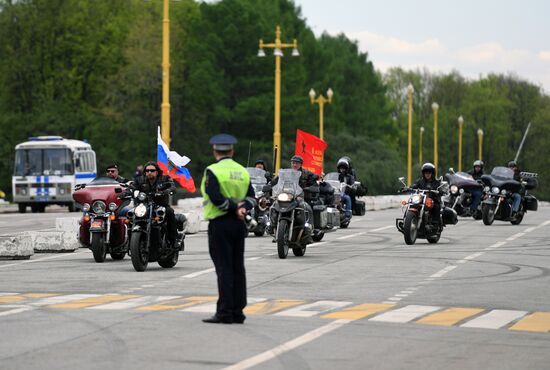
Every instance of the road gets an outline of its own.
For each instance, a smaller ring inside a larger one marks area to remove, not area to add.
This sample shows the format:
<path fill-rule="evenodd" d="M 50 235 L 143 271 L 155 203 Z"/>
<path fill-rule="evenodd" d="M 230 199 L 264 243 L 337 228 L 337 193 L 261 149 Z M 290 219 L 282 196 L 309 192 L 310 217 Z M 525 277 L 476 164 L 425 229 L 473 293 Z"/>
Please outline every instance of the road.
<path fill-rule="evenodd" d="M 550 369 L 550 208 L 541 208 L 539 212 L 528 213 L 520 227 L 500 222 L 488 227 L 477 221 L 461 219 L 458 225 L 446 228 L 439 244 L 433 246 L 424 241 L 407 247 L 394 225 L 399 210 L 378 211 L 354 218 L 349 228 L 326 235 L 324 240 L 309 247 L 304 257 L 289 256 L 285 261 L 277 258 L 275 246 L 268 237 L 247 239 L 246 253 L 249 305 L 247 309 L 248 319 L 244 325 L 215 325 L 202 323 L 201 319 L 210 315 L 216 296 L 215 279 L 204 233 L 189 236 L 177 267 L 168 270 L 151 263 L 147 272 L 135 273 L 129 260 L 95 263 L 89 251 L 84 249 L 68 254 L 39 254 L 26 261 L 0 261 L 0 354 L 0 368 L 7 369 L 261 369 Z M 7 215 L 0 215 L 0 221 L 15 220 L 12 230 L 30 225 L 40 228 L 53 226 L 55 214 L 29 215 Z"/>

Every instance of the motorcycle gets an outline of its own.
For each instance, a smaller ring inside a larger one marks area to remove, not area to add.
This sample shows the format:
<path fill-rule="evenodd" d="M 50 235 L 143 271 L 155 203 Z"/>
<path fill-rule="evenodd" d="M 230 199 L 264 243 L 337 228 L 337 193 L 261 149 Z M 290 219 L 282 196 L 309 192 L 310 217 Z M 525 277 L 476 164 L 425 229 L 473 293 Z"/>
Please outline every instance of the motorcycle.
<path fill-rule="evenodd" d="M 254 235 L 260 237 L 264 235 L 269 222 L 269 209 L 270 205 L 269 198 L 264 195 L 263 188 L 267 184 L 266 171 L 258 168 L 247 167 L 247 171 L 249 172 L 251 183 L 254 189 L 257 203 L 255 207 L 249 211 L 250 220 L 247 219 L 247 227 L 249 231 L 254 233 Z"/>
<path fill-rule="evenodd" d="M 333 191 L 333 198 L 331 203 L 330 199 L 327 204 L 335 204 L 339 212 L 339 224 L 340 228 L 347 228 L 351 222 L 352 214 L 346 214 L 345 205 L 342 200 L 342 196 L 345 192 L 347 188 L 354 188 L 348 184 L 339 181 L 339 174 L 336 172 L 327 173 L 324 177 L 324 182 L 328 184 L 332 187 Z M 355 182 L 354 186 L 360 183 Z"/>
<path fill-rule="evenodd" d="M 180 214 L 175 215 L 176 220 L 177 236 L 175 245 L 170 245 L 167 237 L 166 208 L 155 203 L 154 200 L 155 194 L 142 192 L 138 190 L 134 190 L 130 196 L 133 200 L 135 207 L 127 211 L 127 216 L 131 223 L 130 246 L 130 255 L 134 269 L 141 272 L 146 270 L 149 262 L 157 262 L 162 268 L 172 268 L 177 264 L 179 257 L 179 252 L 184 250 L 185 228 L 186 220 L 184 215 Z"/>
<path fill-rule="evenodd" d="M 473 201 L 473 192 L 478 191 L 481 193 L 483 189 L 483 185 L 477 181 L 469 174 L 465 172 L 461 172 L 455 173 L 451 167 L 449 173 L 445 175 L 446 179 L 449 184 L 449 194 L 443 197 L 443 199 L 445 206 L 452 208 L 456 211 L 459 216 L 464 217 L 472 217 L 477 220 L 481 219 L 481 201 L 480 203 L 475 211 L 472 211 L 470 207 Z"/>
<path fill-rule="evenodd" d="M 79 223 L 80 224 L 78 238 L 81 244 L 91 249 L 95 261 L 99 263 L 104 262 L 108 252 L 113 260 L 122 260 L 128 251 L 128 246 L 127 219 L 118 214 L 123 206 L 123 201 L 118 197 L 126 186 L 108 177 L 98 177 L 88 184 L 77 185 L 73 194 L 73 199 L 82 207 L 83 215 Z"/>
<path fill-rule="evenodd" d="M 485 196 L 482 205 L 482 218 L 485 225 L 491 225 L 495 220 L 508 221 L 515 225 L 519 225 L 522 221 L 526 212 L 538 210 L 538 200 L 533 196 L 528 194 L 528 190 L 534 189 L 537 184 L 536 180 L 537 174 L 533 173 L 522 172 L 521 175 L 526 181 L 521 182 L 514 180 L 514 171 L 506 167 L 495 167 L 490 175 L 483 175 L 481 179 L 485 186 L 484 191 Z M 513 201 L 512 194 L 519 193 L 522 198 L 519 210 L 516 215 L 512 216 L 512 207 Z"/>
<path fill-rule="evenodd" d="M 404 218 L 396 218 L 396 227 L 404 236 L 405 243 L 408 245 L 414 244 L 418 238 L 423 238 L 427 239 L 429 243 L 437 243 L 439 240 L 444 227 L 451 224 L 455 225 L 458 221 L 456 210 L 448 207 L 444 207 L 440 214 L 436 216 L 440 218 L 439 222 L 434 222 L 430 211 L 434 206 L 434 202 L 433 197 L 442 194 L 446 194 L 448 190 L 448 184 L 444 182 L 435 190 L 410 189 L 404 182 L 404 177 L 398 179 L 405 185 L 401 192 L 412 192 L 408 201 L 403 201 L 404 211 Z"/>

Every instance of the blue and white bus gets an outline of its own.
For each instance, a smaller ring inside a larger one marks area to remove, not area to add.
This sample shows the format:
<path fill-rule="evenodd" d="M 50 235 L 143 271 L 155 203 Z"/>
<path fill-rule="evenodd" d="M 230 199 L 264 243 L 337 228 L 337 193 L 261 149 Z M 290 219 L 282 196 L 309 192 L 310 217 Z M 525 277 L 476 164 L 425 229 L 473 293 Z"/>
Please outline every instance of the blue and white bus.
<path fill-rule="evenodd" d="M 75 211 L 75 205 L 72 195 L 76 184 L 89 183 L 97 176 L 96 156 L 90 144 L 82 141 L 66 139 L 59 136 L 41 136 L 29 138 L 29 141 L 18 144 L 15 148 L 15 158 L 14 173 L 12 179 L 12 192 L 14 202 L 18 204 L 19 212 L 24 213 L 29 205 L 33 212 L 43 212 L 46 206 L 54 204 L 68 206 L 70 211 Z"/>

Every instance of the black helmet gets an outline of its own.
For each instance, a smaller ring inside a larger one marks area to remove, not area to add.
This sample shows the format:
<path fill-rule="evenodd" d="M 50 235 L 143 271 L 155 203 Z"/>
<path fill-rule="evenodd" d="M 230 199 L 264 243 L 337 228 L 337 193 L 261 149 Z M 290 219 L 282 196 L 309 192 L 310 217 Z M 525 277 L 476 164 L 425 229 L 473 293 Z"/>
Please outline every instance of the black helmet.
<path fill-rule="evenodd" d="M 473 167 L 479 166 L 480 167 L 483 169 L 484 165 L 484 162 L 481 160 L 477 160 L 473 162 Z"/>
<path fill-rule="evenodd" d="M 349 160 L 345 157 L 341 158 L 340 158 L 337 163 L 337 167 L 338 169 L 341 168 L 349 169 L 350 168 L 350 164 Z"/>
<path fill-rule="evenodd" d="M 517 165 L 516 161 L 512 160 L 508 162 L 507 167 L 517 167 Z"/>
<path fill-rule="evenodd" d="M 259 164 L 263 165 L 264 169 L 266 168 L 266 164 L 264 160 L 260 159 L 257 159 L 255 163 L 255 166 Z"/>
<path fill-rule="evenodd" d="M 291 162 L 297 162 L 301 164 L 303 164 L 303 159 L 302 157 L 298 155 L 294 155 L 291 159 Z"/>
<path fill-rule="evenodd" d="M 435 166 L 431 163 L 428 162 L 424 164 L 423 165 L 421 169 L 422 174 L 423 173 L 427 172 L 431 172 L 434 176 L 435 174 Z"/>

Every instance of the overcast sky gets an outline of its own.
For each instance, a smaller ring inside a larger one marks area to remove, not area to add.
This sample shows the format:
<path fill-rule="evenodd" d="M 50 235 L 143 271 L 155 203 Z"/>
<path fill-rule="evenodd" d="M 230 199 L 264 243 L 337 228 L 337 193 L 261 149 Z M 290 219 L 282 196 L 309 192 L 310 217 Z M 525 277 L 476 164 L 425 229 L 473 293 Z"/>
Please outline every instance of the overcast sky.
<path fill-rule="evenodd" d="M 464 0 L 458 1 L 438 0 L 295 0 L 307 22 L 318 36 L 325 31 L 331 34 L 343 32 L 350 38 L 358 40 L 361 51 L 368 53 L 376 68 L 383 71 L 392 66 L 401 66 L 405 68 L 427 67 L 431 71 L 447 72 L 454 69 L 471 78 L 476 78 L 489 72 L 514 73 L 544 88 L 546 93 L 550 94 L 550 0 L 525 0 L 521 1 L 505 0 Z"/>

